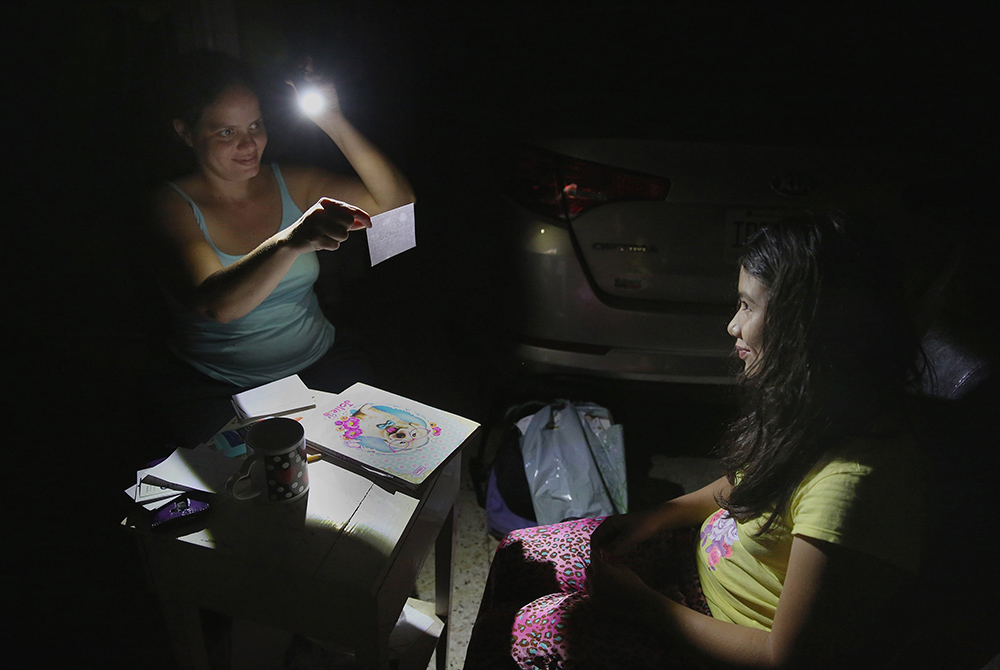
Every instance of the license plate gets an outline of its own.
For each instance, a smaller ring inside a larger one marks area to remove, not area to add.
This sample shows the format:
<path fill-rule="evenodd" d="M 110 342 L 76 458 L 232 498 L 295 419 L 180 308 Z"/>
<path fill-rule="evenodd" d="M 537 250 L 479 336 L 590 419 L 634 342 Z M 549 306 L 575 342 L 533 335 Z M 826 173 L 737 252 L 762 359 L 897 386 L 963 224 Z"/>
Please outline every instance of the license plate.
<path fill-rule="evenodd" d="M 726 215 L 723 256 L 724 262 L 728 264 L 736 264 L 746 242 L 752 234 L 766 224 L 772 223 L 788 216 L 789 212 L 781 211 L 743 208 L 727 210 Z"/>

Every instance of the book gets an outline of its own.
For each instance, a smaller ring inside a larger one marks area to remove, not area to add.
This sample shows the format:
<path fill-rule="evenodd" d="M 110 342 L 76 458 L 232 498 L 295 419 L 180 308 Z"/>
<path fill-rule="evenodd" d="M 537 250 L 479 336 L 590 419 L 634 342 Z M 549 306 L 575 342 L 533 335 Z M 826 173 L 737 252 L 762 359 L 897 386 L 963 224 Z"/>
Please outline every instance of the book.
<path fill-rule="evenodd" d="M 277 380 L 232 396 L 232 403 L 238 418 L 247 421 L 297 412 L 316 407 L 313 394 L 296 374 Z"/>
<path fill-rule="evenodd" d="M 317 408 L 303 413 L 300 419 L 305 431 L 307 445 L 351 469 L 383 479 L 405 489 L 415 490 L 457 451 L 468 437 L 480 426 L 477 422 L 362 383 L 357 383 L 339 394 L 317 394 Z"/>

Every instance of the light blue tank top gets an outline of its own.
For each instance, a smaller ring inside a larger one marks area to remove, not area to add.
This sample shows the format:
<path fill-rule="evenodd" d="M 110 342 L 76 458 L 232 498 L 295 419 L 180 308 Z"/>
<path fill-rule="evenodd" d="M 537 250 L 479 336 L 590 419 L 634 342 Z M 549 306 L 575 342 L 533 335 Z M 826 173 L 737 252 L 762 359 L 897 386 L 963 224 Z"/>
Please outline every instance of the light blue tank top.
<path fill-rule="evenodd" d="M 170 343 L 174 353 L 208 376 L 240 387 L 257 386 L 295 373 L 319 359 L 334 343 L 334 328 L 322 313 L 313 286 L 319 275 L 319 263 L 315 253 L 306 253 L 299 256 L 279 284 L 263 302 L 245 316 L 224 324 L 212 321 L 172 301 L 175 325 Z M 270 165 L 280 188 L 282 204 L 281 231 L 294 224 L 302 213 L 290 196 L 277 163 Z M 216 248 L 208 233 L 202 213 L 192 199 L 175 184 L 168 182 L 191 206 L 202 233 L 225 268 L 243 257 L 226 254 Z"/>

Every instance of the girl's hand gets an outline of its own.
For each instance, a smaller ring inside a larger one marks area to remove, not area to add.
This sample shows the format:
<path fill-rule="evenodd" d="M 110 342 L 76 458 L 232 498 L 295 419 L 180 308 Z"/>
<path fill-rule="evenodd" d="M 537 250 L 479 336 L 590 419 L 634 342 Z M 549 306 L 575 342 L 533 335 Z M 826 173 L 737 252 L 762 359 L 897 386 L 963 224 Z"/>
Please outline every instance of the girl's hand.
<path fill-rule="evenodd" d="M 633 571 L 627 567 L 614 564 L 599 554 L 592 553 L 590 565 L 587 570 L 586 591 L 596 606 L 624 619 L 648 620 L 654 616 L 661 596 L 651 588 Z"/>
<path fill-rule="evenodd" d="M 311 57 L 306 56 L 300 70 L 300 76 L 296 81 L 285 80 L 295 91 L 297 97 L 309 92 L 315 92 L 323 98 L 323 104 L 321 108 L 313 112 L 305 111 L 312 118 L 328 115 L 336 115 L 340 113 L 340 106 L 339 99 L 335 85 L 329 78 L 314 69 Z"/>
<path fill-rule="evenodd" d="M 295 249 L 301 252 L 324 250 L 336 250 L 348 237 L 350 232 L 371 227 L 371 218 L 365 211 L 346 203 L 328 198 L 322 198 L 305 212 L 299 220 L 286 230 L 286 241 Z"/>
<path fill-rule="evenodd" d="M 631 550 L 640 543 L 655 536 L 661 529 L 660 525 L 654 515 L 650 513 L 634 513 L 607 517 L 593 532 L 591 538 L 591 548 L 592 554 L 599 553 L 607 560 L 611 560 L 624 554 Z"/>

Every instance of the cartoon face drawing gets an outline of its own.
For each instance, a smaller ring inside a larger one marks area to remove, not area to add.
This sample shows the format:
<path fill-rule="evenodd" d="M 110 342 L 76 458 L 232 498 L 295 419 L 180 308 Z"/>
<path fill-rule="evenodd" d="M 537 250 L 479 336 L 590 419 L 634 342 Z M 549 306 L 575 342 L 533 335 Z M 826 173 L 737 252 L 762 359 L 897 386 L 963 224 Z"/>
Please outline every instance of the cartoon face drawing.
<path fill-rule="evenodd" d="M 384 453 L 396 453 L 412 451 L 427 445 L 432 437 L 440 434 L 440 429 L 433 423 L 429 424 L 422 419 L 408 412 L 394 407 L 365 404 L 337 423 L 349 444 L 365 450 Z"/>

